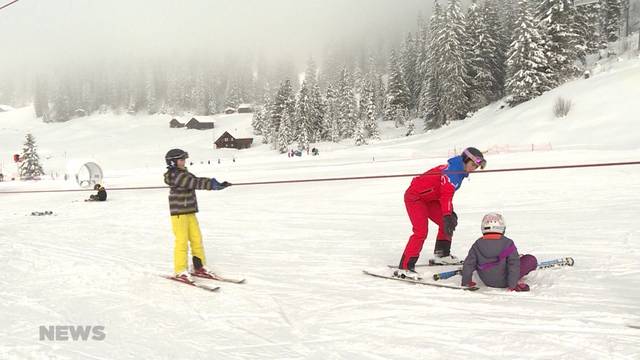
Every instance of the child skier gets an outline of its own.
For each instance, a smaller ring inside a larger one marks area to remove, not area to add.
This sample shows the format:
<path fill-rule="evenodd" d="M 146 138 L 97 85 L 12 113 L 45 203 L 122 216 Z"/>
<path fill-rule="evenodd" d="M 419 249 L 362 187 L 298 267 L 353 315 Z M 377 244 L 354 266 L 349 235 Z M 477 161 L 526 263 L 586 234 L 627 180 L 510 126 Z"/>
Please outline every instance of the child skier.
<path fill-rule="evenodd" d="M 177 279 L 186 282 L 194 282 L 188 270 L 188 242 L 190 243 L 193 263 L 195 273 L 204 274 L 213 274 L 206 268 L 206 260 L 199 225 L 195 214 L 198 210 L 197 200 L 195 190 L 221 190 L 232 185 L 225 181 L 220 183 L 214 178 L 197 177 L 188 171 L 185 166 L 185 161 L 188 157 L 188 153 L 180 149 L 171 149 L 165 156 L 167 171 L 164 175 L 165 184 L 170 185 L 169 202 L 172 226 L 175 237 L 174 260 L 174 271 Z"/>
<path fill-rule="evenodd" d="M 393 275 L 400 277 L 419 278 L 419 274 L 415 272 L 415 266 L 428 233 L 428 219 L 432 220 L 439 228 L 434 249 L 434 258 L 432 262 L 436 264 L 459 264 L 461 260 L 450 254 L 452 236 L 457 224 L 457 216 L 453 210 L 452 199 L 455 191 L 459 189 L 463 180 L 469 173 L 486 166 L 486 161 L 481 151 L 472 147 L 464 149 L 461 155 L 450 158 L 447 164 L 438 166 L 413 179 L 404 196 L 404 200 L 407 212 L 413 228 L 413 233 L 410 237 L 401 258 L 398 270 Z"/>
<path fill-rule="evenodd" d="M 99 191 L 94 195 L 90 195 L 89 199 L 85 200 L 86 201 L 106 201 L 107 197 L 107 193 L 105 188 L 99 184 L 95 184 L 93 189 Z"/>
<path fill-rule="evenodd" d="M 481 228 L 483 236 L 474 243 L 464 261 L 462 273 L 462 285 L 472 287 L 476 285 L 472 280 L 472 273 L 478 270 L 478 274 L 487 287 L 507 288 L 511 291 L 529 291 L 529 286 L 521 279 L 526 275 L 537 268 L 537 259 L 532 255 L 525 255 L 519 256 L 516 246 L 512 240 L 504 236 L 506 228 L 504 218 L 499 213 L 489 213 L 482 218 Z"/>

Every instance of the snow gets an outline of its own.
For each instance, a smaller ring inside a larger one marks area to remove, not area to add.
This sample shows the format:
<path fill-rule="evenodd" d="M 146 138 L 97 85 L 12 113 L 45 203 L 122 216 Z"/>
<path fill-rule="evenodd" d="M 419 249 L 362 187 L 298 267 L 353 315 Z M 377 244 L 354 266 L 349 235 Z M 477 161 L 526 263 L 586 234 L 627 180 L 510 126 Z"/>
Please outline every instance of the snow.
<path fill-rule="evenodd" d="M 213 142 L 224 130 L 250 126 L 251 114 L 220 115 L 199 120 L 216 122 L 213 132 L 168 128 L 169 116 L 94 115 L 62 123 L 45 124 L 34 118 L 31 107 L 0 114 L 0 159 L 6 174 L 12 169 L 12 154 L 20 151 L 26 132 L 33 132 L 47 173 L 66 158 L 92 158 L 103 168 L 109 200 L 103 203 L 80 201 L 92 192 L 1 194 L 0 259 L 6 276 L 0 277 L 0 359 L 93 358 L 103 359 L 144 358 L 293 359 L 404 359 L 427 358 L 640 359 L 640 310 L 639 229 L 636 220 L 640 210 L 640 165 L 543 171 L 473 174 L 456 195 L 453 203 L 460 218 L 452 251 L 462 257 L 479 234 L 480 219 L 486 212 L 501 211 L 520 252 L 534 254 L 541 261 L 572 255 L 576 262 L 573 268 L 540 270 L 527 277 L 531 293 L 514 293 L 484 288 L 474 293 L 406 284 L 362 275 L 362 269 L 385 271 L 385 264 L 397 264 L 411 229 L 401 197 L 411 178 L 399 178 L 232 187 L 218 192 L 199 192 L 199 219 L 209 263 L 223 275 L 248 278 L 245 285 L 219 283 L 221 291 L 212 294 L 157 277 L 172 271 L 173 236 L 168 218 L 167 190 L 108 191 L 119 186 L 162 186 L 163 154 L 175 146 L 190 152 L 191 172 L 235 183 L 274 180 L 418 173 L 444 162 L 452 151 L 467 146 L 512 150 L 487 154 L 489 169 L 600 162 L 637 161 L 640 156 L 640 124 L 631 99 L 640 98 L 640 59 L 615 63 L 609 71 L 568 83 L 534 100 L 506 110 L 492 104 L 469 119 L 426 134 L 401 138 L 402 129 L 382 129 L 384 139 L 367 146 L 354 147 L 348 142 L 315 144 L 321 155 L 289 159 L 256 140 L 251 150 L 214 149 Z M 105 326 L 106 340 L 70 341 L 39 340 L 39 326 L 78 325 Z M 47 180 L 38 182 L 0 182 L 0 191 L 10 191 L 78 187 L 62 181 Z M 558 95 L 570 99 L 574 105 L 566 118 L 555 119 L 551 109 Z M 434 244 L 433 225 L 421 258 L 425 262 Z M 551 144 L 551 150 L 525 151 L 533 144 Z M 32 211 L 54 211 L 50 216 L 30 216 Z M 459 277 L 446 282 L 457 285 Z"/>
<path fill-rule="evenodd" d="M 4 105 L 0 104 L 0 112 L 7 112 L 13 110 L 13 108 L 7 105 Z"/>

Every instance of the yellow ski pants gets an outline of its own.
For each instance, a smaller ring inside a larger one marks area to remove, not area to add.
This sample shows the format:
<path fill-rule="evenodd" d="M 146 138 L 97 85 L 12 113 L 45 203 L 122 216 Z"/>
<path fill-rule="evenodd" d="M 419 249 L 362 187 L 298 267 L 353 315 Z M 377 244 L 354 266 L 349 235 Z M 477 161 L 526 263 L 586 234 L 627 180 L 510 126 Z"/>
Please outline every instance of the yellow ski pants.
<path fill-rule="evenodd" d="M 203 265 L 206 265 L 206 261 L 199 224 L 197 219 L 195 213 L 190 214 L 174 215 L 171 216 L 172 227 L 175 236 L 174 259 L 174 270 L 176 274 L 188 270 L 188 243 L 190 242 L 192 256 L 195 256 L 201 259 Z"/>

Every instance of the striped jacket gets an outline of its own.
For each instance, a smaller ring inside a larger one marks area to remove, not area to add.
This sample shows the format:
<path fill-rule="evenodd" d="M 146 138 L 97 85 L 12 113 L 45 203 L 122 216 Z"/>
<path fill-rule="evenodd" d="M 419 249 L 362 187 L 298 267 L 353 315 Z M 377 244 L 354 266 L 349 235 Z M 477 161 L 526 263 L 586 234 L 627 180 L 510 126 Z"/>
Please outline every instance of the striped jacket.
<path fill-rule="evenodd" d="M 198 212 L 197 198 L 194 190 L 217 190 L 213 187 L 218 183 L 214 179 L 201 177 L 197 177 L 185 169 L 175 169 L 169 169 L 164 175 L 164 182 L 170 186 L 169 201 L 170 211 L 171 215 L 189 214 Z"/>

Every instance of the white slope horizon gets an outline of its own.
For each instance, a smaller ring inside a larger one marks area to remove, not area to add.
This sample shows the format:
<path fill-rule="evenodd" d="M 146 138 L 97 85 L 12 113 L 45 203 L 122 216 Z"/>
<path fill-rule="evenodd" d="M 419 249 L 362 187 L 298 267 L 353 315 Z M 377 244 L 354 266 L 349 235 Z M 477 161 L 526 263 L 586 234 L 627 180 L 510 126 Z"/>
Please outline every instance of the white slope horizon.
<path fill-rule="evenodd" d="M 197 119 L 217 122 L 214 130 L 202 131 L 168 128 L 169 116 L 96 115 L 48 125 L 35 118 L 30 107 L 0 113 L 0 160 L 5 175 L 16 171 L 10 156 L 20 152 L 26 132 L 34 133 L 46 173 L 62 171 L 72 159 L 93 159 L 103 167 L 109 197 L 106 203 L 85 203 L 88 192 L 6 193 L 13 191 L 79 188 L 74 183 L 57 180 L 1 182 L 0 260 L 5 266 L 0 288 L 0 359 L 127 359 L 131 358 L 312 359 L 518 358 L 535 359 L 638 359 L 640 353 L 640 284 L 639 255 L 640 165 L 472 174 L 453 198 L 460 219 L 451 250 L 462 258 L 479 235 L 480 218 L 487 212 L 500 211 L 507 220 L 507 235 L 515 241 L 520 253 L 531 253 L 541 261 L 568 256 L 575 258 L 575 267 L 537 271 L 525 278 L 532 288 L 530 293 L 514 293 L 484 287 L 475 293 L 406 284 L 362 275 L 362 270 L 387 271 L 386 264 L 397 264 L 411 230 L 402 199 L 411 177 L 328 182 L 235 186 L 216 192 L 198 192 L 199 218 L 209 265 L 223 275 L 247 278 L 247 284 L 211 283 L 222 288 L 214 294 L 159 278 L 173 269 L 173 237 L 170 224 L 166 189 L 109 191 L 117 187 L 162 186 L 165 151 L 177 146 L 191 153 L 192 173 L 238 184 L 257 181 L 422 173 L 468 145 L 487 150 L 488 169 L 633 161 L 640 159 L 640 124 L 633 100 L 640 98 L 640 60 L 634 59 L 612 64 L 609 70 L 570 82 L 514 109 L 492 104 L 470 118 L 430 132 L 403 138 L 403 129 L 383 128 L 383 139 L 357 148 L 351 142 L 315 144 L 321 155 L 289 158 L 272 150 L 257 137 L 251 150 L 214 150 L 213 142 L 224 130 L 241 133 L 250 130 L 250 115 L 222 115 Z M 105 340 L 69 341 L 39 340 L 39 328 L 47 326 L 105 326 Z M 551 106 L 560 95 L 574 104 L 567 118 L 554 118 Z M 435 238 L 435 227 L 431 224 L 420 262 L 430 258 Z M 31 216 L 34 211 L 53 211 L 53 215 Z M 450 268 L 424 269 L 425 276 Z M 459 284 L 459 276 L 445 282 Z"/>

